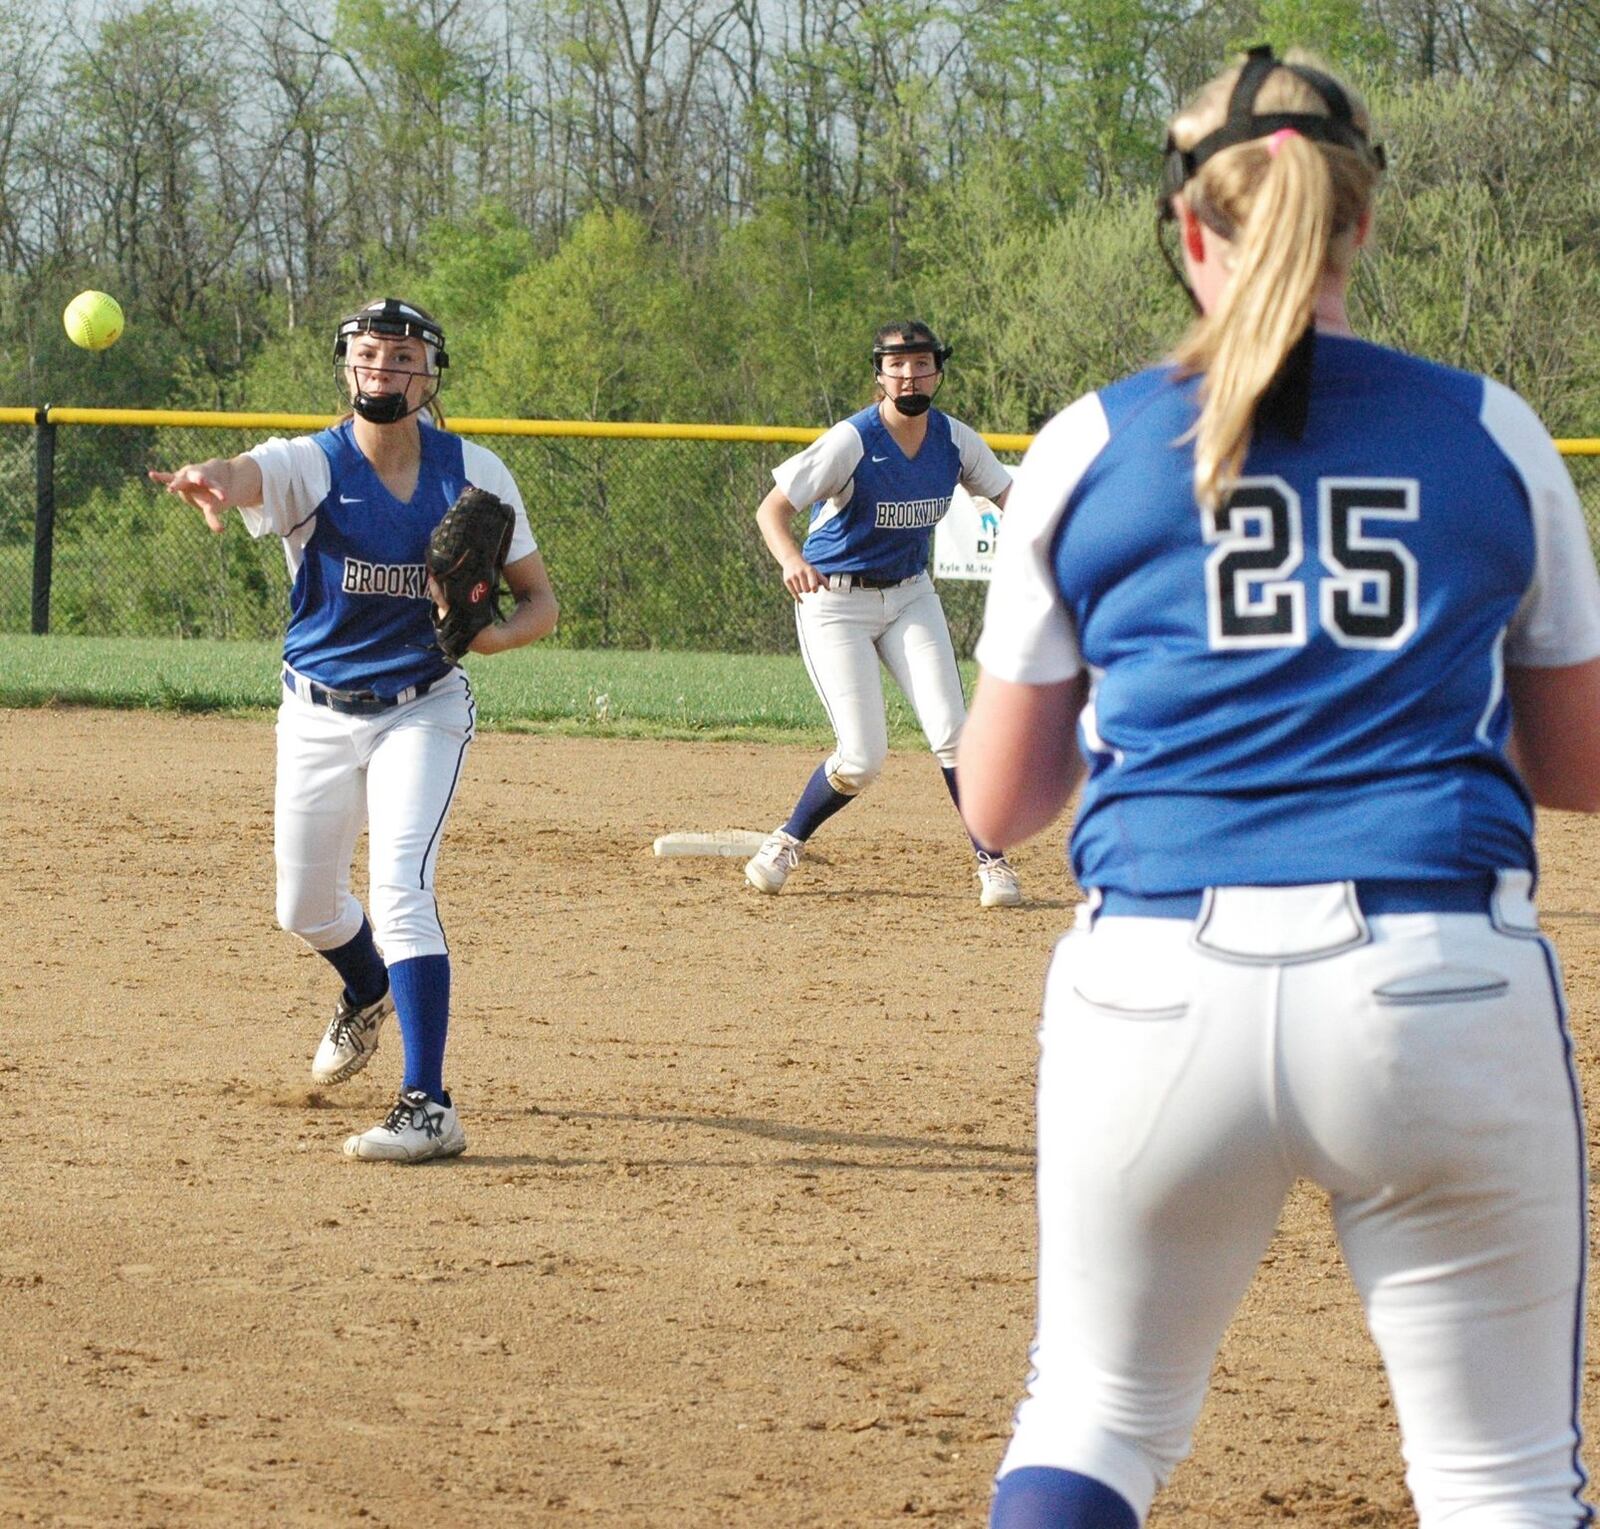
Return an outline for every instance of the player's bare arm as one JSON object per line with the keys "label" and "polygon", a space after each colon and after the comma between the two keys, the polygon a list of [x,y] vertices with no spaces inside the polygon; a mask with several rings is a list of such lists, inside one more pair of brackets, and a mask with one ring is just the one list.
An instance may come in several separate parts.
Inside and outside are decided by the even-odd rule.
{"label": "player's bare arm", "polygon": [[1600,810],[1600,662],[1599,658],[1581,664],[1546,668],[1507,666],[1506,684],[1514,718],[1509,753],[1538,805],[1552,809],[1591,812]]}
{"label": "player's bare arm", "polygon": [[472,642],[470,651],[480,654],[505,652],[539,640],[554,631],[558,621],[558,605],[541,554],[535,552],[506,565],[502,576],[513,597],[513,606],[505,618],[486,627]]}
{"label": "player's bare arm", "polygon": [[774,486],[757,510],[757,524],[768,550],[781,567],[784,585],[794,597],[821,589],[825,582],[823,575],[804,558],[800,545],[793,534],[792,525],[799,512],[781,489]]}
{"label": "player's bare arm", "polygon": [[213,532],[220,533],[223,529],[222,511],[230,507],[254,508],[262,503],[263,485],[260,466],[246,453],[227,459],[215,458],[196,464],[186,464],[170,474],[151,469],[149,477],[200,511]]}
{"label": "player's bare arm", "polygon": [[1006,681],[981,671],[958,751],[957,768],[962,790],[961,812],[971,834],[983,842],[1015,845],[1048,827],[1063,811],[1085,770],[1076,740],[1076,724],[1087,694],[1084,674],[1055,684],[1039,685]]}

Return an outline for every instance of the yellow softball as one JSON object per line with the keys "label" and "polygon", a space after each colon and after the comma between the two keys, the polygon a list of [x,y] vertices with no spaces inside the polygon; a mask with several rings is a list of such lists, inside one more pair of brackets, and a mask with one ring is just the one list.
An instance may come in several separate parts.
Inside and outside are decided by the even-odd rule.
{"label": "yellow softball", "polygon": [[104,350],[116,342],[124,329],[124,314],[118,302],[108,294],[97,290],[86,290],[75,297],[64,310],[63,323],[69,339],[77,346],[93,351]]}

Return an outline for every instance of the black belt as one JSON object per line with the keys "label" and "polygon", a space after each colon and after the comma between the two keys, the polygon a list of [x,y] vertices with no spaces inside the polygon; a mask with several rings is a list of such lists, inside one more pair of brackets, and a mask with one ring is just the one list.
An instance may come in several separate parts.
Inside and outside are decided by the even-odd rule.
{"label": "black belt", "polygon": [[311,704],[324,706],[335,712],[352,715],[370,715],[385,712],[428,693],[438,682],[438,678],[405,688],[393,697],[383,697],[369,690],[348,691],[331,688],[298,674],[286,665],[282,675],[284,686]]}
{"label": "black belt", "polygon": [[[1365,916],[1412,912],[1459,912],[1488,913],[1496,883],[1495,877],[1491,874],[1462,880],[1421,879],[1417,880],[1363,879],[1354,881],[1357,903]],[[1200,914],[1204,895],[1203,890],[1160,894],[1136,894],[1114,889],[1105,889],[1098,910],[1098,916],[1150,917],[1193,920]]]}
{"label": "black belt", "polygon": [[872,590],[881,590],[898,587],[922,577],[920,572],[909,576],[887,577],[867,573],[853,572],[835,573],[826,575],[830,589],[862,588]]}

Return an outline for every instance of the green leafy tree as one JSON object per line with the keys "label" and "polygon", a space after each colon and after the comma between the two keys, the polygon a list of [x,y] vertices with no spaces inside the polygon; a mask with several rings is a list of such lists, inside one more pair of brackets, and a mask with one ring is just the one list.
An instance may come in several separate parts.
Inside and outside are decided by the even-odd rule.
{"label": "green leafy tree", "polygon": [[1271,41],[1281,54],[1294,46],[1308,47],[1337,71],[1382,68],[1395,62],[1396,45],[1361,0],[1260,0],[1260,35],[1249,41]]}
{"label": "green leafy tree", "polygon": [[803,210],[791,200],[773,200],[751,218],[727,231],[700,282],[698,310],[710,320],[701,332],[702,416],[754,423],[824,425],[860,407],[870,395],[869,337],[880,323],[909,316],[910,290],[889,271],[881,238],[847,240],[812,227]]}
{"label": "green leafy tree", "polygon": [[628,212],[591,213],[579,222],[557,252],[527,268],[507,284],[503,312],[483,338],[482,383],[507,412],[529,417],[581,418],[594,420],[668,417],[681,373],[670,354],[671,340],[689,320],[686,293],[666,250],[651,240],[644,222]]}
{"label": "green leafy tree", "polygon": [[489,199],[461,218],[436,220],[425,233],[418,263],[421,271],[415,297],[437,315],[451,337],[470,328],[493,327],[503,320],[508,290],[514,280],[537,263],[535,238],[503,202]]}
{"label": "green leafy tree", "polygon": [[412,258],[426,226],[437,217],[451,217],[483,194],[484,186],[473,178],[474,156],[469,152],[484,125],[480,108],[493,51],[478,31],[477,14],[450,0],[337,0],[331,41],[353,73],[362,101],[358,121],[365,131],[348,139],[348,171],[352,184],[351,207],[370,232],[375,228],[391,257]]}

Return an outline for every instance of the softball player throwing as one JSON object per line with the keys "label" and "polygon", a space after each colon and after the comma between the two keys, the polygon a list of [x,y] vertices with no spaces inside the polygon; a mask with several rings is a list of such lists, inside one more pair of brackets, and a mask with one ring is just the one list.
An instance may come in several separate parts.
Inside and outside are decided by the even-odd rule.
{"label": "softball player throwing", "polygon": [[1200,315],[1172,361],[1082,398],[1045,427],[1019,470],[978,651],[982,673],[959,759],[972,831],[1011,843],[1051,822],[1088,765],[1070,853],[1087,901],[1053,960],[1044,995],[1038,1104],[1039,1278],[1033,1370],[997,1480],[995,1529],[1132,1529],[1188,1445],[1217,1348],[1298,1175],[1322,1185],[1389,1379],[1421,1525],[1570,1526],[1591,1522],[1578,1455],[1585,1232],[1585,1142],[1557,962],[1536,921],[1532,806],[1600,808],[1600,588],[1578,501],[1559,455],[1527,404],[1503,386],[1353,338],[1344,294],[1384,162],[1355,93],[1300,58],[1259,49],[1204,88],[1170,125],[1165,196]]}
{"label": "softball player throwing", "polygon": [[[764,894],[780,892],[813,833],[877,778],[888,756],[888,738],[879,663],[890,670],[914,709],[953,798],[957,799],[956,748],[966,709],[959,673],[941,603],[927,568],[933,528],[948,511],[957,482],[1004,507],[1011,477],[976,431],[931,406],[950,352],[923,322],[884,325],[872,344],[878,399],[774,470],[775,486],[757,510],[757,524],[793,598],[802,657],[836,735],[835,752],[814,772],[789,818],[746,864],[746,879]],[[982,906],[1012,906],[1022,901],[1017,878],[1002,851],[974,841]],[[810,505],[809,532],[802,547],[790,529],[802,505]]]}
{"label": "softball player throwing", "polygon": [[[420,308],[390,297],[364,307],[338,325],[334,361],[352,413],[329,431],[291,440],[273,439],[231,459],[215,459],[149,475],[199,510],[218,533],[227,507],[237,506],[252,536],[280,535],[293,581],[277,726],[275,833],[278,920],[330,962],[344,986],[311,1068],[316,1082],[337,1085],[368,1065],[387,1015],[397,1013],[405,1054],[399,1100],[384,1121],[344,1143],[350,1157],[413,1162],[461,1153],[467,1142],[442,1075],[450,996],[450,960],[433,890],[440,839],[474,730],[474,700],[466,674],[445,660],[434,640],[423,558],[432,528],[469,483],[501,496],[516,512],[504,577],[515,599],[508,617],[480,632],[471,649],[485,655],[524,645],[554,630],[558,609],[515,484],[498,456],[425,420],[448,362],[441,326]],[[364,823],[369,829],[371,921],[348,888],[353,848]]]}

